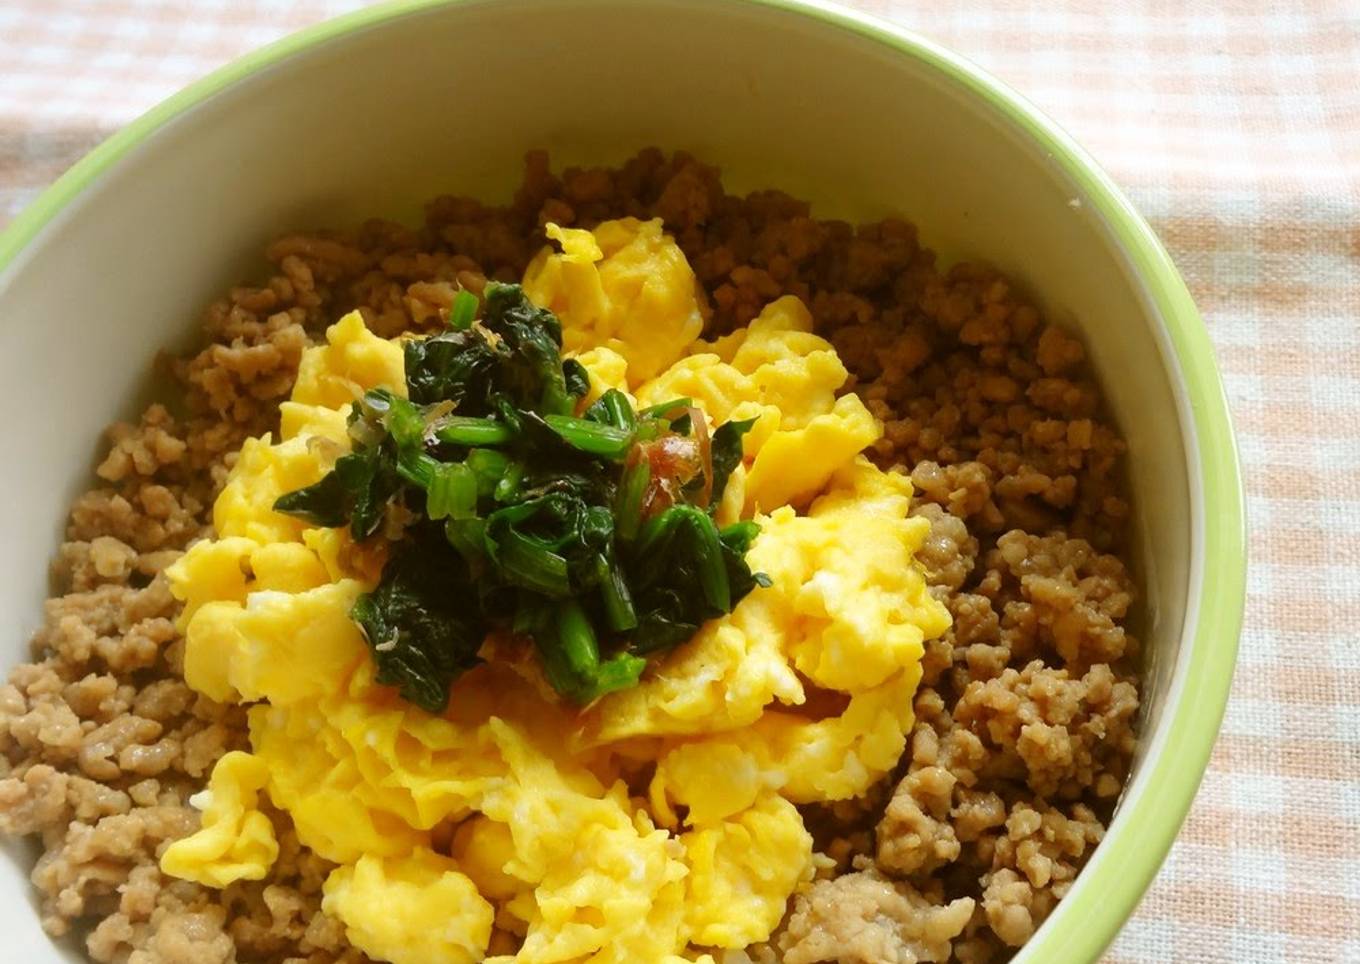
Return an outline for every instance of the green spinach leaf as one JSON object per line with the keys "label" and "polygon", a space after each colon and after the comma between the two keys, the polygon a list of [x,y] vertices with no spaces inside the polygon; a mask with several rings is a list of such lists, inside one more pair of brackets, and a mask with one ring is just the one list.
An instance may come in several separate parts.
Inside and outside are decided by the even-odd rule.
{"label": "green spinach leaf", "polygon": [[357,600],[350,614],[361,627],[372,651],[377,670],[376,682],[398,687],[403,698],[433,713],[443,712],[447,704],[450,685],[459,675],[481,662],[477,654],[485,634],[478,603],[478,593],[465,563],[449,546],[438,526],[420,525],[386,565],[379,587]]}

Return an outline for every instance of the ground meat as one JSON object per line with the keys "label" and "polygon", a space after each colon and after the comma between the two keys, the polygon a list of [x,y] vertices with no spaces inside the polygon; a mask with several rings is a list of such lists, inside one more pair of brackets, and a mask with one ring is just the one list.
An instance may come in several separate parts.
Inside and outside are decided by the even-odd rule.
{"label": "ground meat", "polygon": [[1095,665],[1082,677],[1073,679],[1067,670],[1050,668],[1036,659],[1018,671],[1008,667],[995,679],[971,682],[961,695],[953,712],[956,723],[979,735],[990,752],[986,774],[1025,781],[1042,798],[1078,799],[1089,792],[1103,797],[1122,786],[1123,769],[1134,749],[1133,716],[1138,706],[1136,688],[1131,681],[1116,681],[1108,664]]}
{"label": "ground meat", "polygon": [[949,818],[957,777],[939,765],[915,769],[901,780],[878,825],[876,859],[881,868],[900,875],[927,874],[957,859],[961,846]]}
{"label": "ground meat", "polygon": [[1057,530],[1039,535],[1011,529],[982,554],[936,508],[917,510],[932,521],[932,533],[922,553],[928,576],[954,616],[951,630],[928,650],[915,704],[917,720],[904,772],[875,831],[879,870],[920,886],[943,881],[946,896],[971,896],[977,901],[972,920],[953,948],[960,961],[992,961],[1026,941],[1063,895],[1103,833],[1103,819],[1123,785],[1134,748],[1138,682],[1127,658],[1136,648],[1121,626],[1131,602],[1132,584],[1121,561]]}
{"label": "ground meat", "polygon": [[931,525],[929,536],[916,557],[926,569],[927,578],[938,597],[947,601],[950,595],[961,589],[971,572],[978,553],[978,540],[969,533],[966,522],[960,515],[952,514],[938,504],[926,502],[913,507],[912,515],[928,519]]}
{"label": "ground meat", "polygon": [[959,898],[947,903],[929,899],[908,883],[892,882],[870,868],[816,883],[795,898],[793,909],[776,943],[784,964],[809,964],[838,961],[844,964],[909,964],[926,961],[944,961],[950,957],[952,939],[962,932],[974,910],[974,899]]}
{"label": "ground meat", "polygon": [[[1103,828],[1090,808],[1082,804],[1073,805],[1070,815],[1043,805],[1016,804],[1006,822],[1006,834],[998,837],[993,860],[994,870],[984,880],[984,910],[995,932],[1007,945],[1018,946],[1028,939],[1034,927],[1066,892],[1084,858],[1103,836]],[[1008,900],[1000,897],[998,892],[1010,895]]]}
{"label": "ground meat", "polygon": [[1067,666],[1083,666],[1116,662],[1129,655],[1132,642],[1121,624],[1132,603],[1133,587],[1123,562],[1115,555],[1098,553],[1085,540],[1067,537],[1061,530],[1039,535],[1012,530],[1001,537],[986,559],[988,570],[978,588],[1002,607],[1013,632],[1028,635],[1045,655],[1055,655]]}
{"label": "ground meat", "polygon": [[274,430],[304,349],[351,308],[383,337],[442,325],[459,288],[480,293],[488,279],[517,280],[543,242],[546,222],[583,226],[618,216],[662,217],[693,265],[711,309],[710,336],[733,330],[784,293],[802,297],[850,371],[850,384],[886,427],[871,457],[910,476],[931,531],[919,555],[932,590],[954,617],[948,633],[927,643],[913,733],[900,772],[863,800],[809,809],[805,817],[827,861],[770,943],[748,950],[752,961],[993,961],[1027,939],[1064,893],[1097,842],[1130,763],[1137,706],[1136,642],[1125,629],[1135,590],[1122,558],[1129,512],[1122,475],[1123,440],[1105,415],[1080,342],[1048,323],[993,268],[965,262],[943,271],[908,223],[892,219],[865,226],[814,219],[807,205],[774,191],[728,196],[715,170],[686,155],[646,150],[617,168],[552,171],[542,151],[529,154],[522,187],[505,208],[453,196],[432,200],[420,228],[373,220],[354,232],[286,236],[265,251],[275,270],[263,284],[235,287],[205,311],[203,347],[165,365],[181,398],[111,427],[94,488],[73,504],[33,662],[16,668],[0,691],[0,833],[40,835],[45,849],[33,871],[44,924],[55,935],[79,928],[94,960],[143,964],[178,962],[362,962],[338,924],[320,912],[320,888],[329,866],[301,848],[285,817],[273,813],[282,852],[268,878],[215,891],[162,876],[156,862],[165,845],[198,826],[188,802],[222,753],[247,745],[243,712],[196,695],[184,685],[176,605],[161,573],[190,542],[210,532],[210,508],[245,438]]}

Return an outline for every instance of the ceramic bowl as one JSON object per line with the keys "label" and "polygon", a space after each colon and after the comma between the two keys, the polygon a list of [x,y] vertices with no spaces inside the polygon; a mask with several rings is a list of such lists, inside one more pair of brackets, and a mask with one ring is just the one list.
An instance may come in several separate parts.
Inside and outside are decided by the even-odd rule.
{"label": "ceramic bowl", "polygon": [[[421,199],[443,192],[505,197],[517,179],[526,148],[547,147],[556,163],[618,162],[643,145],[687,149],[723,168],[729,189],[776,187],[813,201],[815,214],[858,219],[904,214],[945,258],[985,258],[1015,277],[1050,317],[1081,333],[1127,440],[1138,557],[1146,589],[1141,635],[1147,658],[1140,750],[1109,832],[1067,896],[1016,960],[1092,961],[1111,940],[1150,883],[1186,814],[1216,736],[1233,668],[1244,594],[1242,494],[1228,413],[1206,330],[1182,281],[1152,231],[1084,151],[1019,96],[957,56],[895,27],[833,8],[785,0],[419,0],[382,6],[313,28],[244,58],[178,94],[104,143],[44,194],[0,237],[0,377],[12,402],[0,479],[7,505],[0,529],[0,664],[21,662],[48,589],[47,572],[70,500],[87,485],[102,429],[145,398],[156,352],[193,343],[198,313],[216,292],[263,269],[256,252],[283,229],[343,225],[373,214],[415,218]],[[11,959],[36,962],[79,958],[42,934],[26,875],[31,854],[12,847],[13,860],[0,860],[0,924]]]}

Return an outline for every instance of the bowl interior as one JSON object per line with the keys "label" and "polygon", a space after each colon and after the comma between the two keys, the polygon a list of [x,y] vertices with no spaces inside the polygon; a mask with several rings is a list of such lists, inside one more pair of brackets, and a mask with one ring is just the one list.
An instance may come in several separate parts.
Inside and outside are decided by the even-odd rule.
{"label": "bowl interior", "polygon": [[[904,214],[943,256],[989,259],[1021,281],[1053,320],[1082,332],[1126,438],[1147,594],[1143,635],[1149,658],[1144,746],[1157,746],[1183,644],[1192,573],[1192,451],[1181,386],[1151,300],[1097,203],[1004,109],[924,58],[785,6],[689,0],[500,0],[364,15],[349,28],[291,44],[289,56],[265,55],[242,78],[201,88],[190,107],[139,139],[58,213],[0,274],[0,371],[16,398],[48,399],[9,423],[12,457],[0,465],[0,482],[15,507],[0,518],[0,605],[14,615],[0,635],[0,661],[9,666],[23,658],[48,588],[46,572],[70,499],[86,485],[102,428],[142,399],[156,352],[192,343],[198,314],[213,294],[264,269],[256,253],[282,229],[346,225],[374,213],[415,219],[421,201],[442,191],[503,198],[517,181],[526,148],[548,147],[555,163],[617,162],[642,145],[687,149],[723,167],[728,188],[777,187],[813,201],[815,214],[858,219]],[[0,862],[0,917],[21,960],[56,959],[34,916],[21,860]],[[1075,912],[1080,883],[1053,919]]]}

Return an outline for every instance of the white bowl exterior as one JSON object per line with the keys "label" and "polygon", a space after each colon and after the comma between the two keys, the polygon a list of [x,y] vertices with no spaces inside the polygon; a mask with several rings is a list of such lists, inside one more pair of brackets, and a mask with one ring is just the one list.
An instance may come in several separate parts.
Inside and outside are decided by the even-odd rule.
{"label": "white bowl exterior", "polygon": [[[0,522],[0,604],[13,615],[0,636],[0,665],[22,661],[48,591],[45,560],[52,558],[70,500],[87,485],[102,428],[144,400],[152,361],[159,349],[192,345],[201,308],[227,285],[260,275],[262,245],[282,230],[350,224],[376,213],[416,218],[421,201],[441,192],[505,198],[519,178],[526,148],[548,146],[555,162],[617,162],[644,145],[686,149],[723,167],[728,188],[777,187],[814,201],[814,214],[862,220],[897,213],[918,224],[923,241],[946,256],[988,259],[1018,279],[1054,320],[1082,333],[1128,442],[1141,558],[1158,561],[1148,570],[1146,742],[1154,743],[1181,646],[1191,568],[1191,486],[1181,406],[1162,332],[1136,280],[1099,219],[1061,170],[995,109],[927,66],[873,41],[784,10],[718,2],[666,0],[499,0],[418,11],[311,47],[220,92],[177,117],[120,159],[53,221],[0,278],[0,368],[15,406],[7,431],[12,456],[0,465],[0,486],[11,506]],[[38,925],[22,856],[0,863],[0,922],[19,961],[58,960]]]}

